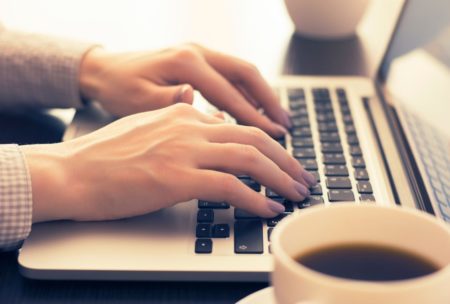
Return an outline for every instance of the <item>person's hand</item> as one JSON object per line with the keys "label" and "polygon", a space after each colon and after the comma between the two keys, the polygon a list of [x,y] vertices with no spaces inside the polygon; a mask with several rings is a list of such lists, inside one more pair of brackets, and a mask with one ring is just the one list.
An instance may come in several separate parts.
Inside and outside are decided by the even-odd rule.
{"label": "person's hand", "polygon": [[237,119],[239,123],[258,127],[267,132],[271,136],[278,137],[286,133],[285,129],[291,127],[289,116],[286,111],[281,108],[278,98],[254,66],[240,59],[219,53],[194,44],[177,47],[157,52],[142,52],[118,54],[112,54],[97,48],[88,52],[82,62],[80,70],[80,87],[81,93],[85,98],[99,101],[105,109],[114,114],[120,116],[162,108],[177,103],[193,103],[193,88],[201,92],[203,96],[218,108],[227,112]]}
{"label": "person's hand", "polygon": [[193,199],[199,199],[217,202],[228,202],[235,206],[264,217],[272,217],[285,210],[282,205],[267,198],[244,185],[235,175],[245,174],[290,200],[297,201],[303,200],[309,193],[308,187],[316,183],[314,178],[272,138],[258,128],[226,124],[219,118],[202,114],[189,105],[177,104],[164,109],[128,116],[85,136],[66,142],[48,145],[21,146],[30,170],[33,189],[33,222],[62,219],[85,220],[103,220],[120,218],[143,214]]}

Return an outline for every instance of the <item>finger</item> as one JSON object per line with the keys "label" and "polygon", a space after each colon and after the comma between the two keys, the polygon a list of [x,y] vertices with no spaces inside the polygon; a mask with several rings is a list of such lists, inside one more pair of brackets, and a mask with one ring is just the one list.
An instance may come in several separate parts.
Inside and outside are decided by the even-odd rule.
{"label": "finger", "polygon": [[284,206],[256,192],[242,183],[242,182],[233,175],[210,170],[196,170],[194,178],[190,181],[190,188],[193,192],[193,196],[199,199],[215,202],[227,202],[234,206],[245,210],[256,215],[263,217],[274,217],[280,213],[284,212]]}
{"label": "finger", "polygon": [[264,110],[266,115],[276,122],[288,128],[289,126],[283,113],[283,110],[278,98],[271,88],[256,68],[252,65],[240,59],[214,51],[202,47],[202,51],[208,63],[228,80],[231,82],[238,82],[251,98],[257,101]]}
{"label": "finger", "polygon": [[219,108],[226,111],[235,117],[238,121],[242,123],[259,127],[274,137],[279,137],[287,133],[287,130],[282,126],[273,122],[267,117],[258,112],[230,83],[205,62],[198,60],[196,64],[195,68],[186,69],[178,72],[180,77],[179,81],[190,83],[201,92],[204,97],[213,103]]}
{"label": "finger", "polygon": [[302,201],[310,194],[308,188],[304,185],[296,181],[279,167],[270,159],[253,146],[233,143],[218,144],[212,143],[199,147],[197,154],[197,163],[200,168],[222,171],[236,175],[244,174],[250,176],[261,184],[273,190],[280,195],[293,201]]}
{"label": "finger", "polygon": [[309,187],[316,184],[314,177],[308,172],[304,168],[296,159],[289,155],[285,149],[281,145],[259,129],[255,128],[229,124],[225,124],[221,125],[213,126],[207,129],[207,137],[210,142],[221,143],[237,143],[254,146],[265,155],[274,162],[284,171],[297,181]]}
{"label": "finger", "polygon": [[234,85],[237,89],[244,97],[248,101],[257,109],[260,109],[261,107],[261,105],[255,100],[254,99],[250,94],[249,95],[243,86],[238,83],[235,83]]}

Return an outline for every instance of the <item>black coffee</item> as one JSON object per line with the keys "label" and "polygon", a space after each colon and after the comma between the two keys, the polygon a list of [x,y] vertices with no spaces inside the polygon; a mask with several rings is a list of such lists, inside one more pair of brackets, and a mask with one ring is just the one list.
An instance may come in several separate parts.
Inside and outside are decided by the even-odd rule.
{"label": "black coffee", "polygon": [[303,265],[319,272],[332,276],[355,280],[374,281],[390,281],[410,279],[430,274],[438,270],[438,267],[432,262],[414,254],[400,249],[369,244],[345,244],[337,246],[324,247],[299,256],[296,260]]}

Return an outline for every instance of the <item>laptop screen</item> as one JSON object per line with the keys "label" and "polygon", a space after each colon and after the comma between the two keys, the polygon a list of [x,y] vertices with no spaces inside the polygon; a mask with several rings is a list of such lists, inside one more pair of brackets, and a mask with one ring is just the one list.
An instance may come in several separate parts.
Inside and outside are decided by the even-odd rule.
{"label": "laptop screen", "polygon": [[[408,0],[405,5],[393,37],[380,69],[382,79],[386,79],[389,73],[392,62],[397,58],[415,49],[426,46],[442,34],[450,25],[450,1],[446,0]],[[441,50],[440,59],[444,61],[449,66],[450,49],[448,47],[450,40],[447,33],[447,48]]]}
{"label": "laptop screen", "polygon": [[401,105],[405,109],[418,116],[425,122],[437,129],[450,139],[450,124],[446,123],[450,114],[450,0],[409,0],[405,6],[390,45],[380,69],[381,79],[385,82],[385,87],[389,93],[395,100],[397,105]]}

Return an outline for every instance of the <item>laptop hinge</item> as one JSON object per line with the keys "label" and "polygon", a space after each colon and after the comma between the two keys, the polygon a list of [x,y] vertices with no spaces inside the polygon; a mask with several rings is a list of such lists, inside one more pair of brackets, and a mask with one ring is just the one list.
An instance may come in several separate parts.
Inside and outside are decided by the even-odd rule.
{"label": "laptop hinge", "polygon": [[[394,107],[388,104],[382,93],[382,87],[378,84],[376,86],[379,100],[379,104],[383,109],[384,116],[386,121],[385,130],[377,135],[379,139],[386,162],[386,169],[389,173],[391,184],[393,184],[394,195],[396,202],[403,206],[414,207],[428,212],[434,215],[434,212],[422,178],[398,116]],[[383,136],[378,135],[383,133]]]}

